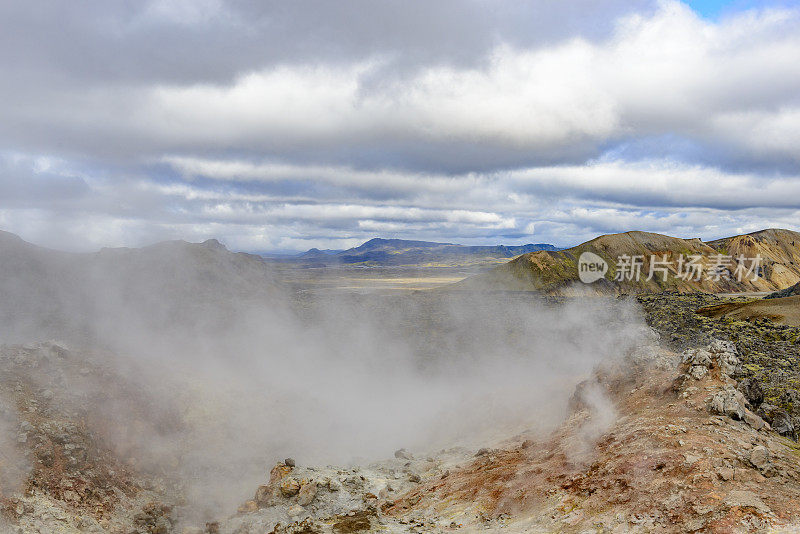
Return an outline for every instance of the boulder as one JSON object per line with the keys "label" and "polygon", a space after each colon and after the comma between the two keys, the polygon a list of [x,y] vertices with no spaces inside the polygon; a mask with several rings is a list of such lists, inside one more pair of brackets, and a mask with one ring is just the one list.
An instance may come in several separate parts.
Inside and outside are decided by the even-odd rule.
{"label": "boulder", "polygon": [[753,492],[744,490],[733,490],[725,497],[724,502],[725,506],[729,508],[738,507],[736,508],[752,509],[763,514],[767,514],[771,512],[770,508]]}
{"label": "boulder", "polygon": [[715,414],[724,415],[736,420],[743,420],[744,418],[746,409],[744,395],[730,385],[724,389],[719,391],[712,396],[709,403],[709,411]]}
{"label": "boulder", "polygon": [[735,375],[741,363],[737,356],[731,352],[721,352],[715,354],[716,358],[716,362],[721,374],[729,376]]}
{"label": "boulder", "polygon": [[751,464],[755,467],[759,469],[763,469],[767,467],[769,463],[770,456],[769,452],[767,448],[763,446],[756,446],[751,450],[749,459]]}
{"label": "boulder", "polygon": [[312,502],[316,496],[317,492],[317,483],[313,481],[309,481],[301,485],[299,490],[298,497],[298,504],[301,506],[306,506]]}
{"label": "boulder", "polygon": [[733,342],[716,339],[711,341],[708,347],[709,352],[714,353],[727,353],[736,354],[737,350]]}
{"label": "boulder", "polygon": [[287,498],[297,495],[301,487],[300,482],[293,477],[286,477],[281,480],[279,487],[281,495]]}
{"label": "boulder", "polygon": [[273,468],[270,473],[269,483],[271,486],[290,474],[293,469],[283,463],[278,463]]}
{"label": "boulder", "polygon": [[699,379],[704,377],[711,368],[718,368],[721,374],[728,376],[734,375],[740,366],[740,362],[736,354],[736,347],[730,342],[718,340],[714,340],[706,349],[698,348],[685,350],[682,354],[681,360],[690,375]]}
{"label": "boulder", "polygon": [[691,366],[702,366],[707,368],[711,366],[712,362],[712,358],[711,353],[703,349],[688,349],[682,353],[682,362]]}
{"label": "boulder", "polygon": [[717,474],[721,479],[725,481],[731,481],[734,477],[734,469],[730,467],[721,467],[716,470]]}
{"label": "boulder", "polygon": [[705,377],[708,373],[708,368],[704,366],[700,365],[692,365],[687,374],[696,380],[699,380]]}
{"label": "boulder", "polygon": [[744,417],[744,421],[751,427],[755,430],[758,431],[765,427],[766,427],[766,422],[760,417],[751,411],[746,409],[745,410]]}
{"label": "boulder", "polygon": [[413,459],[413,455],[409,452],[407,451],[403,448],[402,448],[394,452],[394,454],[395,458],[407,460],[411,460]]}
{"label": "boulder", "polygon": [[736,354],[736,350],[732,343],[716,340],[708,346],[707,350],[700,348],[688,349],[683,352],[681,356],[681,361],[686,373],[691,377],[697,380],[704,378],[712,368],[718,369],[723,376],[730,376],[735,374],[740,366],[740,362]]}

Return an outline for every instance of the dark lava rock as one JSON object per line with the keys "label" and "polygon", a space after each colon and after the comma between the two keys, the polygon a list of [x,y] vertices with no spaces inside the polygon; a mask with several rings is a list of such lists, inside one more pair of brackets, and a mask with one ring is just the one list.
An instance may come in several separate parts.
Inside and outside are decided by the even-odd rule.
{"label": "dark lava rock", "polygon": [[764,392],[759,382],[752,378],[745,378],[739,383],[738,388],[743,394],[750,405],[756,410],[764,401]]}
{"label": "dark lava rock", "polygon": [[764,402],[760,407],[757,413],[772,426],[773,430],[782,435],[796,440],[796,431],[790,415],[784,409]]}

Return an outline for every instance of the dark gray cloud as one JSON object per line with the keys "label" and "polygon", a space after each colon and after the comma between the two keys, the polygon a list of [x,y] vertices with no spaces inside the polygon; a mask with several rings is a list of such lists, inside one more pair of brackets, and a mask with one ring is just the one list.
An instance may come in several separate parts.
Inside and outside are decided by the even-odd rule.
{"label": "dark gray cloud", "polygon": [[534,2],[455,0],[435,2],[393,0],[377,2],[366,0],[331,2],[322,0],[270,1],[175,0],[138,2],[92,0],[75,3],[41,1],[34,6],[7,1],[0,6],[3,30],[0,40],[0,61],[15,74],[37,79],[88,81],[105,84],[228,82],[241,72],[269,68],[281,63],[348,62],[375,55],[386,56],[406,68],[433,63],[470,65],[482,60],[498,41],[525,47],[580,35],[592,38],[606,35],[612,28],[615,16],[651,5],[651,1],[579,0],[567,3],[553,0]]}

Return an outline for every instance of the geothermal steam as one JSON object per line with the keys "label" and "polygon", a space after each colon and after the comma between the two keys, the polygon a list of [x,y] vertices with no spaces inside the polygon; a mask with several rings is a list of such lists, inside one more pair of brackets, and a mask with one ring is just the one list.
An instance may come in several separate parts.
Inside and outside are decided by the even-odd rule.
{"label": "geothermal steam", "polygon": [[[102,347],[118,355],[102,364],[115,366],[138,396],[147,397],[153,418],[161,422],[126,432],[132,411],[124,398],[104,406],[105,421],[115,420],[118,427],[101,429],[120,450],[136,451],[138,463],[182,479],[194,508],[210,514],[227,511],[250,496],[275,461],[291,455],[303,464],[346,464],[389,456],[401,446],[418,452],[458,444],[479,445],[514,429],[549,430],[563,418],[573,388],[600,362],[622,356],[646,340],[647,330],[632,302],[593,299],[551,305],[525,295],[422,293],[402,297],[368,296],[298,297],[279,287],[263,262],[212,246],[169,244],[148,249],[52,259],[38,248],[40,266],[53,290],[30,293],[57,303],[61,323],[36,324],[37,310],[49,303],[26,303],[25,319],[28,323],[10,325],[17,341],[62,336],[73,346]],[[25,298],[18,285],[7,271],[4,286],[15,288],[16,299]],[[66,276],[68,287],[58,285]]]}

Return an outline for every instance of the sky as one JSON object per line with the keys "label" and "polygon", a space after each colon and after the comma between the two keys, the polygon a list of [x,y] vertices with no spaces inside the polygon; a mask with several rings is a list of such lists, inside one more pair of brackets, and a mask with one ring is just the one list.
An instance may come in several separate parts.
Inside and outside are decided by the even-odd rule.
{"label": "sky", "polygon": [[800,2],[797,0],[693,0],[686,3],[702,17],[714,20],[724,16],[735,15],[740,12],[748,10],[770,8],[772,9],[797,7]]}
{"label": "sky", "polygon": [[344,1],[151,0],[144,2],[86,0],[79,2],[2,2],[0,15],[0,228],[43,246],[80,252],[110,246],[140,246],[167,239],[219,239],[231,249],[258,252],[348,248],[374,237],[417,239],[473,244],[550,243],[567,247],[605,233],[639,230],[708,239],[778,227],[800,230],[800,1],[555,0],[360,0]]}

